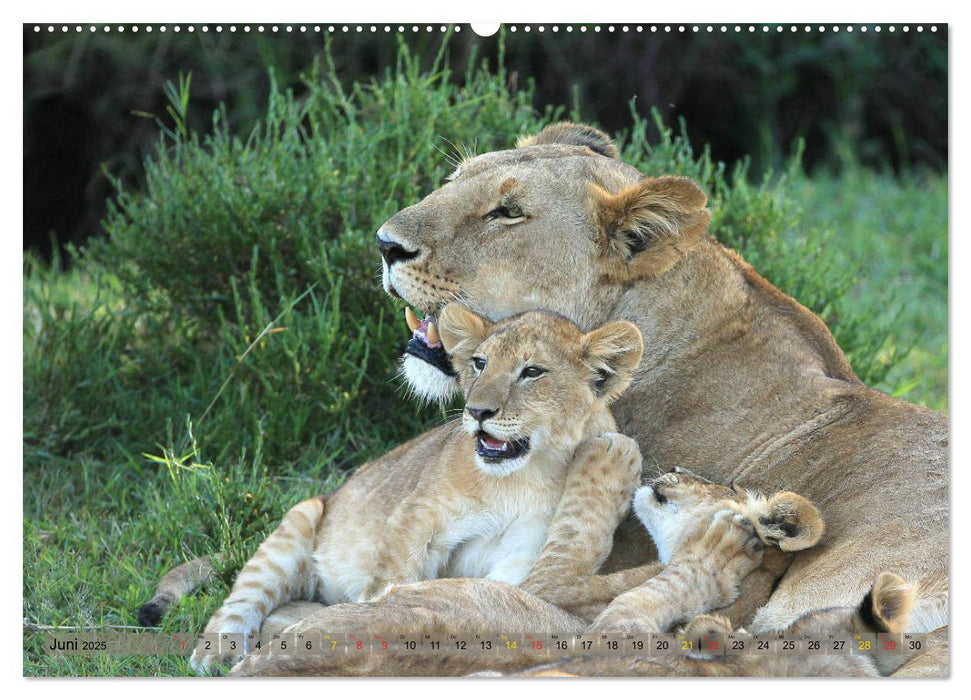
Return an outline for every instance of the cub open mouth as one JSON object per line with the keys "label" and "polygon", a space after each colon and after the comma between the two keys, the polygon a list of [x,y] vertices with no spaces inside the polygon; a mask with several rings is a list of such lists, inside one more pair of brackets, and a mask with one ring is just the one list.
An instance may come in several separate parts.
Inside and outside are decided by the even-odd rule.
{"label": "cub open mouth", "polygon": [[448,376],[457,376],[450,359],[441,342],[436,325],[437,317],[429,313],[424,319],[419,320],[411,309],[406,308],[406,320],[413,336],[406,346],[405,353],[412,355],[438,369]]}
{"label": "cub open mouth", "polygon": [[477,435],[477,441],[476,450],[478,455],[491,462],[517,458],[526,453],[530,447],[528,438],[512,441],[503,441],[481,430]]}

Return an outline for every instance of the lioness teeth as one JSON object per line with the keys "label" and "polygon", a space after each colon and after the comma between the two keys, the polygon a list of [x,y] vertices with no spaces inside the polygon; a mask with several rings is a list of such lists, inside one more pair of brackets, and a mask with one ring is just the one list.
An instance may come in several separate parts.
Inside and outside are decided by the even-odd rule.
{"label": "lioness teeth", "polygon": [[419,339],[421,343],[432,349],[437,349],[441,347],[441,341],[436,322],[436,317],[430,313],[421,321],[410,307],[406,307],[405,312],[405,319],[413,338]]}
{"label": "lioness teeth", "polygon": [[420,323],[412,309],[406,306],[405,313],[406,322],[409,328],[412,333],[420,328]]}

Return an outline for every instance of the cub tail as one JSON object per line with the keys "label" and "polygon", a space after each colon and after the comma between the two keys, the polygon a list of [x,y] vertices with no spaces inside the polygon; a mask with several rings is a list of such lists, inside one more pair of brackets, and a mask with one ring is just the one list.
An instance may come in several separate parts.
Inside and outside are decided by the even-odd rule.
{"label": "cub tail", "polygon": [[[162,576],[156,589],[154,597],[139,607],[137,618],[140,625],[144,627],[155,627],[171,607],[180,601],[182,597],[191,593],[212,579],[215,571],[212,561],[206,557],[199,557],[175,567]],[[222,555],[218,554],[212,558],[218,564],[222,559]]]}

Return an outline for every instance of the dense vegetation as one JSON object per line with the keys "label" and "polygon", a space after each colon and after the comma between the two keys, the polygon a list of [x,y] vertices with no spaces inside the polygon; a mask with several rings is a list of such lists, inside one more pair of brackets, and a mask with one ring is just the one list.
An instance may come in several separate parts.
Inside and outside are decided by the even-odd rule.
{"label": "dense vegetation", "polygon": [[[535,89],[536,103],[578,106],[582,116],[613,132],[629,127],[628,101],[633,98],[644,112],[655,106],[669,124],[685,117],[696,142],[710,145],[715,158],[729,163],[750,155],[755,178],[783,165],[798,138],[806,141],[804,160],[808,167],[841,165],[847,154],[871,168],[946,167],[948,141],[948,34],[946,26],[880,26],[872,25],[795,31],[791,25],[719,30],[655,27],[585,25],[506,28],[488,39],[476,36],[466,24],[450,37],[448,59],[456,86],[482,58],[505,62],[508,86]],[[194,131],[211,132],[211,112],[223,102],[231,128],[246,134],[262,116],[270,85],[267,68],[273,68],[280,85],[293,86],[298,97],[306,93],[298,78],[320,52],[325,41],[312,25],[277,26],[239,25],[181,25],[181,32],[128,25],[95,25],[99,31],[34,31],[34,25],[24,25],[25,250],[49,251],[52,231],[60,243],[79,242],[100,234],[105,202],[112,189],[102,167],[131,186],[145,184],[140,156],[154,145],[155,127],[150,116],[167,111],[163,85],[181,70],[193,70],[193,108],[186,117]],[[335,67],[345,81],[364,81],[395,61],[398,32],[337,25],[332,39]],[[408,26],[403,37],[427,70],[441,42],[440,26],[429,32]]]}
{"label": "dense vegetation", "polygon": [[[165,568],[195,555],[226,552],[220,582],[182,605],[164,623],[165,630],[198,630],[222,598],[236,568],[291,503],[337,485],[354,466],[442,419],[438,408],[419,409],[405,400],[395,377],[397,356],[407,336],[398,307],[379,289],[373,234],[381,221],[441,183],[453,149],[495,150],[567,113],[556,107],[537,107],[532,87],[513,90],[505,68],[472,63],[463,76],[452,75],[443,52],[426,68],[402,46],[391,69],[366,82],[342,83],[325,54],[304,77],[298,94],[273,82],[261,122],[250,132],[231,128],[226,107],[217,109],[204,136],[185,121],[192,102],[188,75],[169,89],[170,104],[139,190],[119,186],[103,223],[107,236],[72,254],[70,270],[26,256],[24,273],[24,619],[34,625],[133,625],[135,612]],[[741,251],[769,280],[826,318],[861,378],[891,393],[946,409],[947,182],[943,176],[913,170],[900,177],[850,166],[840,174],[805,174],[797,155],[783,170],[752,181],[745,162],[727,166],[691,144],[683,127],[632,107],[627,128],[616,134],[624,159],[646,172],[688,174],[708,189],[717,238]],[[50,657],[42,654],[39,635],[25,632],[24,672],[31,675],[185,674],[187,665],[175,657]]]}

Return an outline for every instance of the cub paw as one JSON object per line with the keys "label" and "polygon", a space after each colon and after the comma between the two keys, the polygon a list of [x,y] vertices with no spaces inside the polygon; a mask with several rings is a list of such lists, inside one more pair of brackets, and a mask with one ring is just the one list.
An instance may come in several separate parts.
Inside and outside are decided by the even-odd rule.
{"label": "cub paw", "polygon": [[237,663],[243,659],[243,654],[212,652],[201,651],[198,647],[192,654],[189,661],[190,665],[197,674],[202,676],[209,675],[218,675],[224,668],[229,667]]}
{"label": "cub paw", "polygon": [[[206,629],[206,635],[213,638],[198,643],[189,660],[190,665],[198,675],[215,675],[238,662],[244,657],[246,650],[243,641],[249,633],[257,633],[259,629],[251,629],[243,624],[234,624],[230,622],[224,622],[216,626],[208,625]],[[231,635],[224,639],[223,635]]]}
{"label": "cub paw", "polygon": [[700,538],[694,540],[680,551],[674,553],[673,560],[706,562],[715,571],[738,576],[739,580],[752,571],[761,563],[765,547],[758,535],[754,525],[745,515],[729,509],[724,509],[714,514]]}
{"label": "cub paw", "polygon": [[620,433],[612,432],[607,432],[602,434],[585,439],[578,447],[575,455],[574,462],[577,467],[583,469],[600,468],[614,472],[621,472],[639,478],[642,461],[640,449],[636,441],[629,437]]}

